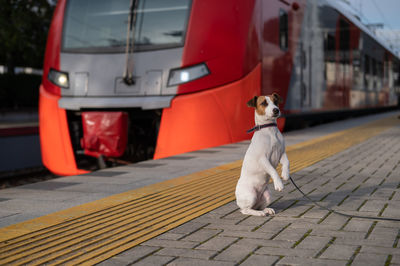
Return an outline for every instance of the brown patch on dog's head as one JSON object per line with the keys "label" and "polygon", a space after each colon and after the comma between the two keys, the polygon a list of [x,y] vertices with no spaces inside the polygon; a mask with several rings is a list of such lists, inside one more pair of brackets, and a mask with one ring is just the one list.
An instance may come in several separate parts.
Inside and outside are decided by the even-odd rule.
{"label": "brown patch on dog's head", "polygon": [[247,102],[247,106],[250,107],[252,107],[256,109],[257,114],[261,115],[265,115],[265,110],[268,105],[268,103],[265,96],[254,96],[252,99]]}
{"label": "brown patch on dog's head", "polygon": [[273,93],[273,94],[269,96],[269,97],[273,103],[277,106],[282,103],[283,103],[283,101],[282,97],[277,94],[278,93]]}
{"label": "brown patch on dog's head", "polygon": [[247,106],[250,107],[251,107],[255,108],[257,105],[257,100],[258,96],[255,96],[247,102]]}

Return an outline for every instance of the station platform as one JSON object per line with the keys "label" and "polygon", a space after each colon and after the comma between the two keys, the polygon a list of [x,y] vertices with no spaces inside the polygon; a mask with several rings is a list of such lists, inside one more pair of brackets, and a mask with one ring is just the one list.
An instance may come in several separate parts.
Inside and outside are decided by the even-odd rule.
{"label": "station platform", "polygon": [[[242,215],[236,206],[234,192],[241,165],[249,141],[237,143],[188,153],[177,156],[98,171],[84,175],[59,178],[54,180],[0,190],[0,265],[201,265],[400,265],[400,222],[344,217],[318,207],[304,198],[291,183],[285,182],[284,192],[271,191],[275,216],[257,217]],[[291,176],[304,192],[323,206],[352,215],[400,218],[400,112],[396,111],[341,121],[291,132],[284,134],[291,167]]]}

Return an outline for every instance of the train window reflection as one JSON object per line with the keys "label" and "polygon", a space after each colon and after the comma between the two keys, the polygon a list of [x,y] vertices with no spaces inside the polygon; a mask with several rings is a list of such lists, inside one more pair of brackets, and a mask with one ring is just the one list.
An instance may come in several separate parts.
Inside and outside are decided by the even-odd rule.
{"label": "train window reflection", "polygon": [[[73,51],[77,52],[81,51],[94,52],[108,51],[123,52],[126,44],[127,28],[129,13],[130,0],[116,0],[112,1],[104,0],[70,0],[67,4],[63,33],[63,51]],[[183,46],[190,7],[190,0],[138,0],[136,15],[137,13],[135,28],[135,50],[143,50],[176,47]]]}

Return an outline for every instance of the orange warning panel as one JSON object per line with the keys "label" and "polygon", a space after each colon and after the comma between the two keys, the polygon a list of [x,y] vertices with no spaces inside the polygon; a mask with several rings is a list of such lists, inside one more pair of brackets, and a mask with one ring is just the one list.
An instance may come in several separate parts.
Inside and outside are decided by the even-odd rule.
{"label": "orange warning panel", "polygon": [[260,94],[260,90],[261,80],[260,75],[261,67],[259,63],[255,69],[242,79],[233,83],[210,90],[186,95],[178,96],[171,102],[171,107],[163,110],[163,111],[154,159],[157,159],[195,150],[207,148],[249,139],[252,135],[246,133],[246,130],[254,126],[254,110],[247,107],[246,102],[253,97]]}
{"label": "orange warning panel", "polygon": [[41,85],[40,92],[39,109],[40,107],[39,126],[41,147],[42,159],[44,165],[52,172],[59,175],[70,175],[87,173],[87,171],[81,170],[76,167],[76,164],[70,138],[66,114],[65,110],[58,107],[58,101],[60,97],[49,93]]}

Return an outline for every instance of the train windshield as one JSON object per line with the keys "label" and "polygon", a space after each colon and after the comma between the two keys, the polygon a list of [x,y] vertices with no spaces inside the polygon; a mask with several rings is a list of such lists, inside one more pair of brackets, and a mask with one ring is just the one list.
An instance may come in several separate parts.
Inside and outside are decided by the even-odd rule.
{"label": "train windshield", "polygon": [[[70,0],[67,4],[65,16],[63,33],[62,50],[66,52],[124,52],[125,46],[127,42],[127,26],[130,14],[130,0]],[[138,0],[136,11],[135,35],[134,42],[136,51],[169,48],[183,46],[188,18],[190,9],[191,0]]]}

